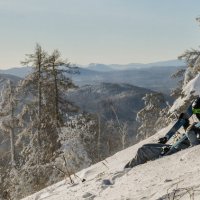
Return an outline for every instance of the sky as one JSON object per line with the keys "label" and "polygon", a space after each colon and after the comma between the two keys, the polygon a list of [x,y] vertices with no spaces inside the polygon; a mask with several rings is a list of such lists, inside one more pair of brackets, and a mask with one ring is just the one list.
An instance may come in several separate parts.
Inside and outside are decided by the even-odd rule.
{"label": "sky", "polygon": [[91,63],[117,64],[138,63],[147,63],[166,60],[175,59],[187,49],[194,48],[198,48],[200,44],[200,25],[196,22],[195,18],[200,16],[200,0],[94,0],[0,0],[0,55],[1,53],[0,65],[0,69],[21,66],[20,62],[24,60],[26,54],[33,53],[36,43],[39,43],[44,49],[50,53],[55,49],[59,49],[63,58],[67,58],[71,63],[85,65]]}

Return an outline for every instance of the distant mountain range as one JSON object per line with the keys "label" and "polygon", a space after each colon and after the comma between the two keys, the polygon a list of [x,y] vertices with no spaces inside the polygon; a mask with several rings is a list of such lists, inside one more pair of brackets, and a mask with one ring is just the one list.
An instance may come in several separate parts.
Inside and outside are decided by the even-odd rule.
{"label": "distant mountain range", "polygon": [[0,70],[0,74],[8,74],[20,77],[20,78],[24,78],[26,76],[31,72],[31,68],[29,67],[16,67],[12,68],[3,70]]}
{"label": "distant mountain range", "polygon": [[[158,91],[169,94],[170,90],[176,86],[177,81],[170,78],[171,75],[179,69],[185,67],[184,62],[177,60],[173,60],[169,61],[166,61],[147,64],[134,63],[125,65],[111,64],[113,65],[97,64],[91,64],[83,68],[79,67],[80,75],[68,75],[74,80],[76,84],[82,86],[86,84],[92,84],[104,82],[117,83],[122,83],[134,85]],[[9,74],[17,76],[23,78],[32,71],[30,67],[19,67],[17,68],[13,68],[5,70],[0,70],[0,74]]]}
{"label": "distant mountain range", "polygon": [[150,89],[156,91],[162,92],[166,94],[169,94],[171,89],[177,86],[177,80],[171,78],[170,76],[177,71],[181,67],[172,67],[168,66],[170,67],[152,67],[136,69],[129,70],[111,71],[104,72],[94,71],[86,69],[80,69],[80,75],[76,75],[72,76],[72,78],[78,85],[82,85],[99,83],[103,82],[118,83],[124,83]]}
{"label": "distant mountain range", "polygon": [[[103,72],[113,71],[120,70],[120,71],[123,70],[142,69],[154,67],[182,67],[186,65],[184,61],[175,59],[177,60],[174,60],[165,61],[150,63],[146,64],[138,63],[120,64],[107,64],[95,63],[91,63],[88,65],[83,66],[79,65],[80,69],[90,70],[94,71]],[[31,72],[31,68],[29,67],[16,67],[12,68],[3,70],[0,70],[0,73],[7,74],[9,74],[21,77],[23,78],[24,77],[29,73]]]}
{"label": "distant mountain range", "polygon": [[152,67],[179,67],[184,66],[186,65],[184,61],[180,60],[168,60],[170,61],[165,61],[150,63],[146,64],[138,63],[133,63],[121,65],[119,64],[111,64],[107,65],[103,64],[93,63],[90,64],[85,68],[96,71],[105,72],[116,70],[125,70],[138,69],[142,69]]}

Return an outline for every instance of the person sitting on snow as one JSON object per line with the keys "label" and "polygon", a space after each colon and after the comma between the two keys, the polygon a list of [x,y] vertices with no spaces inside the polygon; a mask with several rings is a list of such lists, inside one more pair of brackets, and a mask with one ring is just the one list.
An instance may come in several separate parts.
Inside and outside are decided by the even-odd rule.
{"label": "person sitting on snow", "polygon": [[192,103],[191,108],[191,115],[195,114],[199,122],[194,122],[194,123],[190,125],[189,122],[187,114],[181,113],[179,117],[179,120],[184,120],[184,124],[183,126],[186,131],[186,132],[174,145],[166,144],[169,139],[177,132],[175,131],[169,131],[164,137],[160,138],[159,137],[158,143],[154,143],[146,144],[139,148],[137,152],[135,157],[131,161],[126,164],[124,168],[131,168],[144,163],[150,160],[154,160],[158,158],[163,156],[170,155],[176,152],[189,147],[190,146],[194,146],[199,144],[200,142],[200,137],[199,139],[200,131],[200,97],[199,97]]}

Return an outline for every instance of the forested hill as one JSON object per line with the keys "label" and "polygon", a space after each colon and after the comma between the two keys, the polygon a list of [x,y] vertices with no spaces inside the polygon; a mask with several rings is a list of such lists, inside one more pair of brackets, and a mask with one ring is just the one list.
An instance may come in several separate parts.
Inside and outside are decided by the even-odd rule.
{"label": "forested hill", "polygon": [[147,89],[127,84],[107,83],[98,83],[100,84],[88,85],[83,86],[76,90],[69,92],[68,97],[71,101],[78,105],[82,109],[80,110],[86,111],[92,113],[96,113],[107,119],[115,118],[111,108],[111,105],[115,109],[117,113],[120,120],[132,122],[135,121],[136,115],[139,110],[143,108],[144,104],[145,103],[141,100],[145,95],[154,91]]}

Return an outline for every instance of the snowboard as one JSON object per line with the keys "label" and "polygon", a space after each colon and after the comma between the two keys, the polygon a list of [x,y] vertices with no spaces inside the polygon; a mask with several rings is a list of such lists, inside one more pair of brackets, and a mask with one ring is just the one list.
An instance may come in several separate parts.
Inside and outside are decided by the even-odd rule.
{"label": "snowboard", "polygon": [[[192,109],[192,104],[187,108],[186,112],[182,113],[179,118],[172,127],[166,134],[165,137],[169,138],[168,139],[168,140],[183,126],[184,126],[192,115],[193,114]],[[177,152],[177,151],[176,147],[180,144],[186,140],[187,140],[187,136],[184,134],[181,139],[178,140],[178,141],[165,151],[165,149],[163,149],[162,153],[161,151],[161,156],[171,155],[172,154],[176,152]],[[181,116],[182,114],[182,118]]]}
{"label": "snowboard", "polygon": [[192,105],[191,105],[187,108],[186,112],[182,113],[183,117],[179,117],[179,118],[172,127],[166,134],[165,137],[167,137],[168,141],[182,126],[184,126],[186,122],[186,120],[187,120],[191,117],[193,113],[192,112]]}

